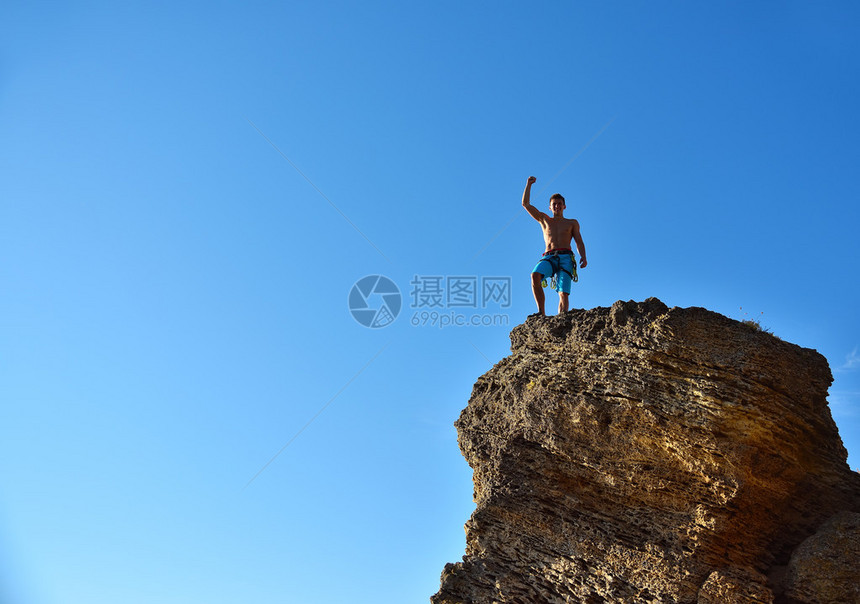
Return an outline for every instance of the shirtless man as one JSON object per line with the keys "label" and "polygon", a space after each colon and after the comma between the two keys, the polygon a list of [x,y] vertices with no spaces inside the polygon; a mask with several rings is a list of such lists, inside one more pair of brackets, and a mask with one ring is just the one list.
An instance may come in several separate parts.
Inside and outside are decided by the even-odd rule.
{"label": "shirtless man", "polygon": [[579,268],[585,268],[587,264],[585,247],[580,234],[580,227],[577,220],[565,218],[562,213],[566,207],[564,199],[560,194],[553,194],[550,200],[551,217],[540,211],[530,204],[530,189],[537,179],[533,176],[529,176],[523,195],[522,205],[534,219],[540,223],[545,241],[545,252],[531,273],[533,294],[538,307],[538,315],[545,315],[545,299],[542,282],[555,275],[556,279],[555,289],[559,294],[559,313],[567,312],[569,304],[569,296],[572,278],[575,273],[575,258],[570,247],[571,239],[575,241],[580,257]]}

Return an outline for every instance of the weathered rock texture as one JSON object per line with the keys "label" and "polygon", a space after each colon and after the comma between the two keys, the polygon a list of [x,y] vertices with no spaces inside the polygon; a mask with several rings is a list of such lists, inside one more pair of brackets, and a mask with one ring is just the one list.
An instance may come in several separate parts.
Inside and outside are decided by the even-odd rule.
{"label": "weathered rock texture", "polygon": [[550,317],[532,317],[511,332],[512,353],[476,382],[469,404],[456,423],[461,450],[474,471],[476,509],[466,526],[467,547],[463,562],[446,565],[434,604],[473,603],[641,603],[857,602],[858,568],[860,477],[846,466],[847,455],[827,406],[827,390],[833,379],[823,356],[702,308],[670,309],[654,298]]}

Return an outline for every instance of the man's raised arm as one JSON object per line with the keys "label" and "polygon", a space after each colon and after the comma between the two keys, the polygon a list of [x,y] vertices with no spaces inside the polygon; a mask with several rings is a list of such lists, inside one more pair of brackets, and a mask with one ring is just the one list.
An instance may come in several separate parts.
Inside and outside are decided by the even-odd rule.
{"label": "man's raised arm", "polygon": [[542,222],[542,218],[546,218],[547,216],[530,204],[530,190],[532,185],[536,180],[535,176],[530,176],[527,181],[527,183],[523,193],[522,201],[522,205],[535,220]]}

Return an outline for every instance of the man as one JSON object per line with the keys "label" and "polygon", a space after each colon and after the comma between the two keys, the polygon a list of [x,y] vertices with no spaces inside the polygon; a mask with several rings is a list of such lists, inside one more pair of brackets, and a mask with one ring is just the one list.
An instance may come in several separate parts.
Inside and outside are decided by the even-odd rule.
{"label": "man", "polygon": [[569,294],[573,277],[576,273],[574,256],[570,246],[571,240],[575,241],[580,258],[579,268],[585,268],[587,264],[585,247],[580,234],[580,227],[577,220],[565,218],[562,213],[566,207],[564,199],[560,194],[553,194],[550,200],[551,217],[540,211],[530,204],[530,189],[537,179],[533,176],[529,176],[523,195],[522,205],[534,219],[540,223],[545,241],[545,252],[531,273],[533,294],[538,307],[538,315],[545,315],[545,299],[543,288],[547,279],[552,277],[553,285],[559,295],[559,313],[567,312],[569,305]]}

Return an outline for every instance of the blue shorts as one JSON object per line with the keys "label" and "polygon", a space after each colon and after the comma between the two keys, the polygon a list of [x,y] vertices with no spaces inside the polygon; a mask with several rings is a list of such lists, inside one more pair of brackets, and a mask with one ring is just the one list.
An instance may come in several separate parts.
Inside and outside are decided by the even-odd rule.
{"label": "blue shorts", "polygon": [[556,280],[555,289],[557,292],[569,294],[571,290],[574,257],[572,253],[560,253],[552,255],[545,255],[535,266],[532,273],[540,273],[546,280],[556,274]]}

